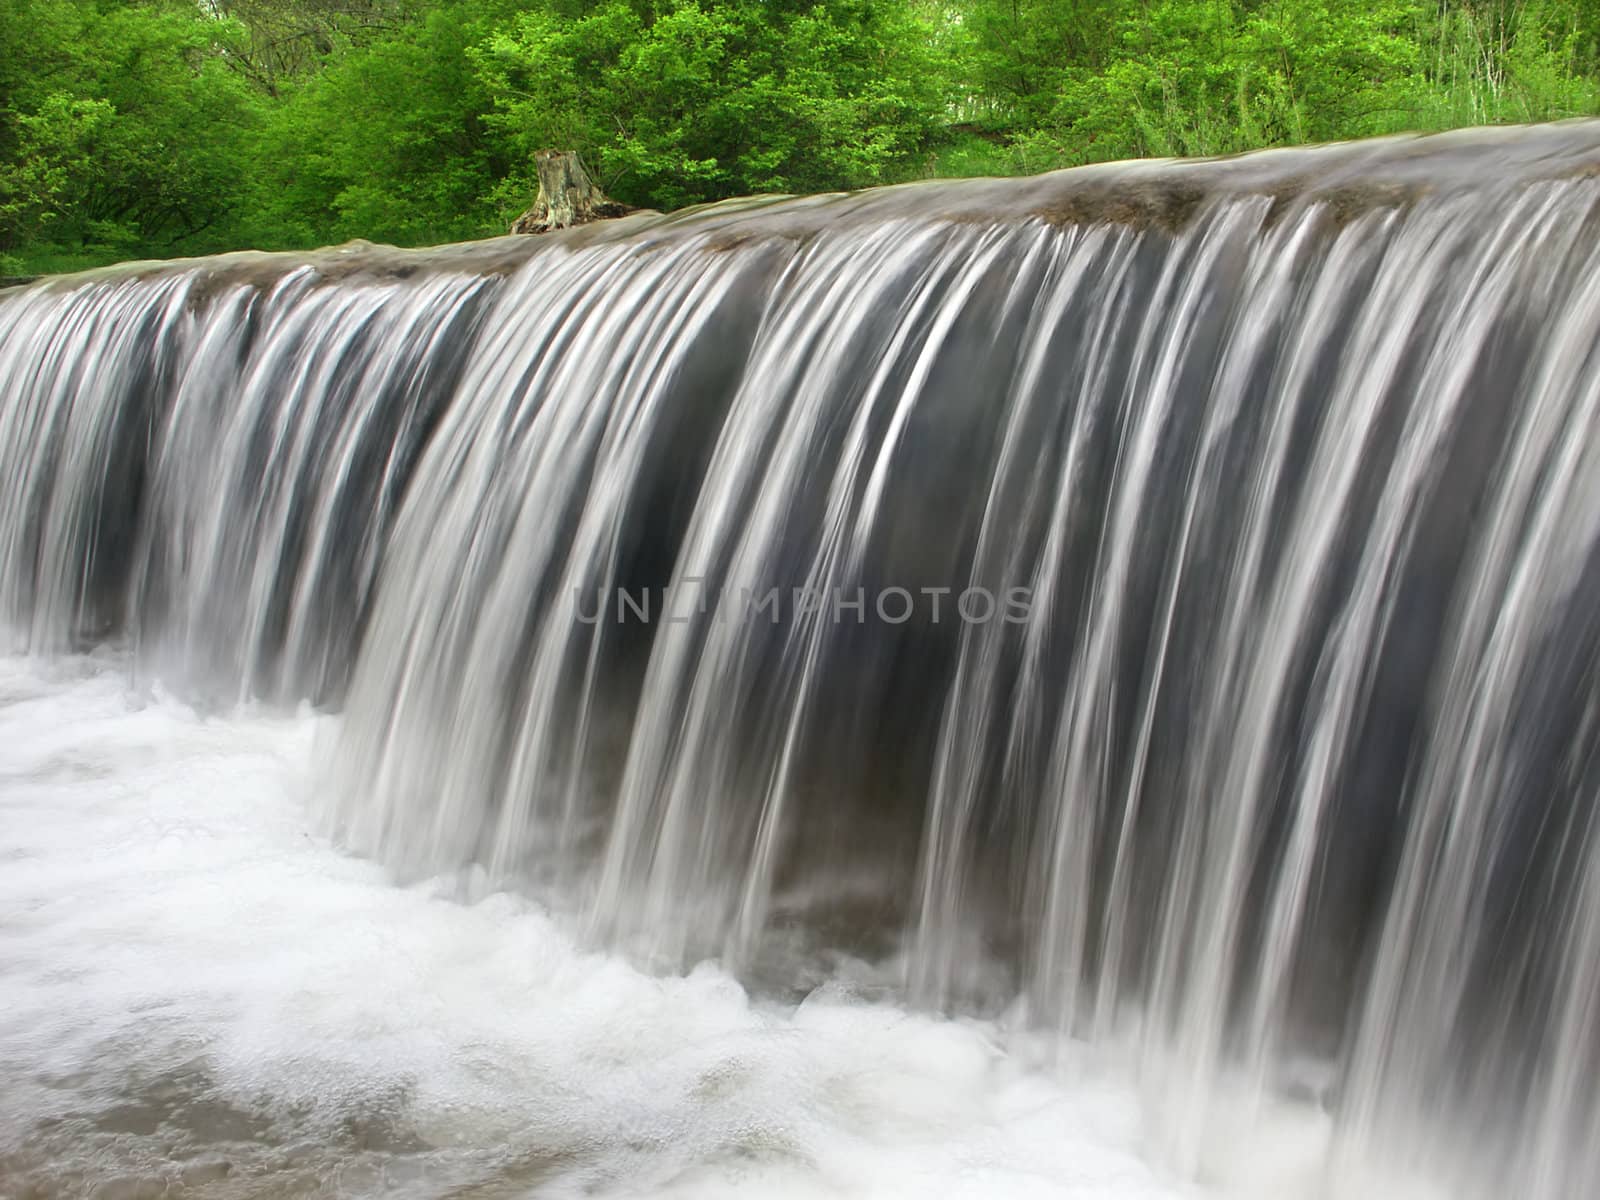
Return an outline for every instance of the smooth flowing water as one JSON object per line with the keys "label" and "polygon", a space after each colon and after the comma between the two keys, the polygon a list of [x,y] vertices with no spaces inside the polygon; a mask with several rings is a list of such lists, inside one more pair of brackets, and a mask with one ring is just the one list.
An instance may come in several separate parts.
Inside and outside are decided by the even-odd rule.
{"label": "smooth flowing water", "polygon": [[0,627],[12,653],[4,701],[8,924],[0,932],[0,989],[21,999],[3,1034],[24,1085],[6,1103],[0,1167],[35,1185],[373,1191],[441,1195],[736,1189],[892,1194],[1585,1196],[1600,1167],[1600,846],[1595,846],[1600,645],[1600,126],[1578,124],[733,206],[421,253],[366,247],[119,269],[0,294]]}

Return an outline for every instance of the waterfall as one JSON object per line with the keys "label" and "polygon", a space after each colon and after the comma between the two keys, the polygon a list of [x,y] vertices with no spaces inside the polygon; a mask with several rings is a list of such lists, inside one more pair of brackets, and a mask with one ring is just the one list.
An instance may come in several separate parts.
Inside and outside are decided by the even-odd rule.
{"label": "waterfall", "polygon": [[1333,1115],[1330,1188],[1357,1196],[1398,1177],[1439,1195],[1575,1197],[1600,1173],[1600,853],[1594,819],[1600,773],[1600,125],[1577,124],[903,188],[639,217],[557,236],[410,252],[371,247],[121,268],[0,293],[0,639],[34,654],[123,639],[140,674],[209,704],[311,702],[343,713],[327,765],[328,821],[343,843],[412,879],[448,873],[545,897],[599,939],[668,970],[715,955],[767,988],[804,990],[844,955],[899,962],[908,995],[933,1009],[1009,1012],[1020,1025],[1124,1052],[1146,1086],[1166,1162],[1202,1174],[1224,1096],[1308,1095]]}

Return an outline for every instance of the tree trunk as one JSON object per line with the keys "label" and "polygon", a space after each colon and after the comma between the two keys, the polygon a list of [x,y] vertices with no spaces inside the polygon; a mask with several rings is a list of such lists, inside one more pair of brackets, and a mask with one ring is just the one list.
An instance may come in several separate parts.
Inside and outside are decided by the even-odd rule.
{"label": "tree trunk", "polygon": [[539,185],[535,203],[512,224],[510,232],[517,234],[537,234],[624,215],[635,210],[629,206],[609,200],[591,180],[576,151],[541,150],[535,156]]}

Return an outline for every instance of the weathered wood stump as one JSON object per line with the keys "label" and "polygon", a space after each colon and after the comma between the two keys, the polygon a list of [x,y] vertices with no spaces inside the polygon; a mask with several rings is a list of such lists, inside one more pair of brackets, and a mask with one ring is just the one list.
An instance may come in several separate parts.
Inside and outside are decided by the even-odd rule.
{"label": "weathered wood stump", "polygon": [[591,180],[576,151],[541,150],[535,156],[539,185],[535,204],[514,221],[509,232],[516,234],[537,234],[625,215],[635,210],[630,206],[611,200]]}

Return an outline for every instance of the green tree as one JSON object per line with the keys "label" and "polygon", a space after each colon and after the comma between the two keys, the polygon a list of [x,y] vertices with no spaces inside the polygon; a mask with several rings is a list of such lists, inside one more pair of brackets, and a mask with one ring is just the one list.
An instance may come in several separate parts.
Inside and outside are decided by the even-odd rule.
{"label": "green tree", "polygon": [[1077,71],[1101,69],[1118,56],[1119,34],[1130,6],[1118,0],[972,0],[956,14],[968,37],[962,66],[976,99],[967,115],[979,123],[1013,132],[1028,129],[1049,118],[1060,95]]}
{"label": "green tree", "polygon": [[25,20],[18,0],[3,0],[9,7],[3,36],[6,64],[0,77],[0,251],[13,255],[26,245],[97,257],[144,251],[167,252],[228,244],[244,193],[239,167],[250,139],[259,127],[258,97],[225,65],[222,51],[237,28],[181,3],[97,4],[84,0],[29,0]]}
{"label": "green tree", "polygon": [[1593,0],[1142,0],[1134,7],[1114,0],[0,0],[0,257],[7,271],[240,247],[289,248],[359,237],[413,244],[498,233],[534,196],[532,153],[543,148],[580,149],[602,187],[620,199],[664,209],[746,193],[829,191],[941,174],[1006,173],[1124,157],[1228,153],[1263,146],[1600,113],[1600,5]]}
{"label": "green tree", "polygon": [[319,72],[287,88],[262,137],[265,158],[254,200],[253,241],[264,247],[302,245],[355,238],[409,244],[467,238],[502,231],[506,222],[495,205],[494,190],[510,166],[508,138],[487,124],[493,98],[471,64],[468,49],[486,37],[508,5],[466,3],[439,5],[385,37],[336,52]]}
{"label": "green tree", "polygon": [[[495,125],[509,136],[524,161],[541,146],[582,151],[606,191],[635,203],[667,207],[758,191],[798,192],[864,186],[907,175],[935,139],[950,106],[951,74],[942,28],[923,7],[861,0],[730,0],[667,0],[658,4],[613,2],[596,5],[544,4],[523,13],[488,41],[476,60],[496,103]],[[509,191],[526,193],[531,183],[525,167],[509,183]]]}
{"label": "green tree", "polygon": [[1118,23],[1119,54],[1100,68],[1072,70],[1047,116],[1022,137],[1026,164],[1037,169],[1054,163],[1152,156],[1223,154],[1264,146],[1362,136],[1392,127],[1394,114],[1406,110],[1420,66],[1420,47],[1408,36],[1419,15],[1410,0],[1271,0],[1248,6],[1224,0],[1159,0],[1146,11]]}

